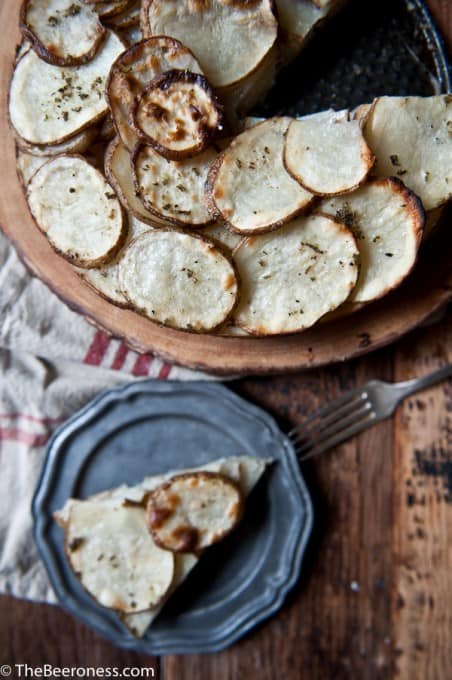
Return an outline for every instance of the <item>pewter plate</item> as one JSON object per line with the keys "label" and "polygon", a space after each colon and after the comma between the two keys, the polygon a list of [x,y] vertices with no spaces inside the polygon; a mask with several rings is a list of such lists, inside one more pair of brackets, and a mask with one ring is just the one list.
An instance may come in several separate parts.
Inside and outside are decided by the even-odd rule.
{"label": "pewter plate", "polygon": [[[150,654],[201,653],[218,651],[230,645],[280,608],[286,595],[298,579],[303,555],[312,527],[312,505],[291,443],[268,414],[240,398],[220,384],[145,381],[105,392],[80,411],[55,433],[49,445],[41,477],[33,502],[36,543],[61,606],[116,645]],[[53,512],[61,507],[69,497],[85,498],[91,494],[123,484],[135,484],[145,476],[204,464],[220,457],[239,454],[273,458],[275,462],[250,496],[243,522],[231,536],[207,551],[186,581],[175,593],[142,639],[134,638],[111,611],[98,605],[82,588],[69,567],[64,553],[63,532],[52,519]]]}

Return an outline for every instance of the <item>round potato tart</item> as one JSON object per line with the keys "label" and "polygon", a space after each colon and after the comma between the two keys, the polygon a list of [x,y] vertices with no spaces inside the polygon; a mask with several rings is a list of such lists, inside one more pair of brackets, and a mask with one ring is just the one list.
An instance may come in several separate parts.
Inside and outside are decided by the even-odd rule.
{"label": "round potato tart", "polygon": [[132,119],[135,132],[143,142],[155,148],[161,156],[174,160],[180,160],[194,156],[206,148],[215,136],[223,131],[223,114],[221,105],[204,77],[187,71],[171,70],[154,79],[137,98],[132,109]]}
{"label": "round potato tart", "polygon": [[297,332],[311,326],[328,312],[338,307],[348,298],[357,281],[359,269],[359,254],[355,239],[350,231],[342,225],[323,215],[296,218],[276,233],[255,236],[245,239],[235,251],[234,257],[242,284],[240,301],[234,315],[235,322],[250,333],[260,335],[271,335]]}
{"label": "round potato tart", "polygon": [[37,145],[58,144],[66,141],[82,130],[98,121],[104,116],[108,109],[104,94],[106,81],[112,63],[124,49],[122,41],[115,34],[108,32],[105,42],[91,61],[80,66],[63,68],[49,64],[41,59],[33,50],[28,51],[15,66],[10,86],[9,99],[9,113],[11,122],[18,136],[27,142]]}
{"label": "round potato tart", "polygon": [[233,264],[212,242],[190,234],[170,230],[158,229],[139,236],[128,248],[120,264],[120,283],[122,291],[135,309],[154,321],[171,327],[199,332],[211,331],[222,324],[232,312],[238,296],[238,282]]}
{"label": "round potato tart", "polygon": [[276,41],[278,25],[271,0],[257,0],[242,2],[234,0],[143,0],[141,26],[145,37],[152,35],[167,35],[176,38],[193,51],[213,88],[227,88],[243,80],[256,70]]}
{"label": "round potato tart", "polygon": [[288,172],[284,165],[283,158],[285,135],[292,119],[287,117],[276,117],[265,121],[246,130],[236,137],[214,163],[210,169],[206,190],[211,212],[235,231],[248,235],[272,230],[289,221],[307,207],[313,199],[313,194],[302,187]]}
{"label": "round potato tart", "polygon": [[291,122],[287,131],[284,149],[284,162],[288,171],[300,184],[313,193],[320,195],[336,195],[351,191],[364,182],[373,165],[375,159],[364,137],[360,121],[351,119],[348,111],[335,112],[331,111],[302,118]]}
{"label": "round potato tart", "polygon": [[421,202],[400,180],[393,178],[373,180],[349,195],[322,200],[318,209],[333,216],[335,220],[344,224],[355,234],[360,254],[361,269],[357,285],[350,298],[350,302],[363,303],[378,299],[400,284],[404,278],[408,275],[415,263],[424,228],[425,215]]}
{"label": "round potato tart", "polygon": [[151,147],[146,146],[136,148],[132,158],[135,186],[137,192],[147,210],[158,218],[180,226],[186,225],[192,228],[201,227],[211,223],[213,219],[208,210],[205,200],[205,185],[210,167],[217,156],[217,151],[211,147],[207,149],[193,158],[179,161],[168,160]]}
{"label": "round potato tart", "polygon": [[21,10],[20,21],[20,27],[23,35],[31,41],[32,45],[38,56],[51,64],[59,66],[75,66],[85,63],[93,58],[100,46],[105,36],[105,29],[101,24],[98,16],[92,7],[80,0],[24,0]]}
{"label": "round potato tart", "polygon": [[201,67],[189,49],[173,38],[165,36],[156,36],[132,46],[120,55],[113,65],[111,71],[107,86],[107,95],[117,132],[125,146],[132,151],[138,139],[131,126],[131,111],[137,97],[153,79],[165,72],[176,69],[201,74]]}
{"label": "round potato tart", "polygon": [[429,211],[442,205],[452,198],[452,94],[431,97],[381,97],[375,101],[369,113],[364,132],[367,140],[376,157],[374,172],[379,177],[395,175],[422,200],[425,210]]}
{"label": "round potato tart", "polygon": [[175,552],[198,552],[217,542],[233,530],[241,518],[244,504],[240,487],[236,482],[220,474],[209,472],[197,472],[177,475],[148,494],[146,508],[149,529],[156,544],[165,549]]}
{"label": "round potato tart", "polygon": [[141,507],[135,507],[127,502],[119,503],[86,500],[82,503],[74,504],[69,513],[69,520],[66,531],[66,550],[70,564],[85,589],[102,605],[124,613],[132,613],[149,609],[159,603],[168,591],[173,581],[174,569],[174,554],[157,546],[150,535],[147,526],[146,515]]}
{"label": "round potato tart", "polygon": [[57,156],[46,163],[35,173],[28,184],[27,197],[30,209],[39,229],[45,234],[53,248],[71,262],[82,267],[95,267],[105,263],[112,259],[124,243],[127,236],[127,225],[123,215],[122,207],[114,192],[101,173],[80,156]]}

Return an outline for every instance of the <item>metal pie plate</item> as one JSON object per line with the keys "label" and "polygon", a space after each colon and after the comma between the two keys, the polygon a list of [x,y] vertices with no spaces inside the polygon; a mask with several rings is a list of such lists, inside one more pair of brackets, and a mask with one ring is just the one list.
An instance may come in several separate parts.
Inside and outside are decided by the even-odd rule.
{"label": "metal pie plate", "polygon": [[[150,654],[199,653],[214,652],[227,647],[277,610],[298,579],[303,555],[312,526],[312,505],[291,443],[268,414],[238,397],[220,384],[146,381],[127,385],[104,393],[79,412],[55,433],[49,445],[46,459],[33,503],[36,543],[61,606],[116,645]],[[85,498],[94,493],[121,485],[138,483],[146,476],[201,465],[218,458],[233,455],[251,455],[275,460],[248,499],[245,515],[237,530],[222,542],[208,549],[185,582],[177,589],[143,638],[136,638],[122,625],[114,612],[99,605],[81,586],[70,568],[64,552],[63,531],[52,518],[53,514],[70,497]]]}

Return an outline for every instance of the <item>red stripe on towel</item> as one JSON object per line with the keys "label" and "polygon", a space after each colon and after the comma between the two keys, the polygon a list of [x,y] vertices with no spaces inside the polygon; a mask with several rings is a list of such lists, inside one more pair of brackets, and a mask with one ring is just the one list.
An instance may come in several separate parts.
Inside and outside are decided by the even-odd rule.
{"label": "red stripe on towel", "polygon": [[124,343],[121,343],[118,348],[116,352],[115,356],[111,365],[112,370],[120,370],[123,366],[125,362],[128,352],[129,351],[127,347]]}
{"label": "red stripe on towel", "polygon": [[25,444],[30,447],[40,447],[45,445],[49,437],[49,434],[34,434],[12,428],[0,428],[0,441],[16,441]]}
{"label": "red stripe on towel", "polygon": [[102,331],[97,331],[83,361],[85,364],[94,365],[100,365],[105,355],[111,340],[111,337],[106,333]]}
{"label": "red stripe on towel", "polygon": [[158,379],[160,380],[164,380],[168,378],[170,372],[172,367],[170,364],[164,363],[161,368],[158,375]]}
{"label": "red stripe on towel", "polygon": [[144,354],[138,356],[135,362],[134,366],[132,370],[132,374],[136,376],[145,376],[149,375],[150,368],[153,360],[153,356],[148,354]]}

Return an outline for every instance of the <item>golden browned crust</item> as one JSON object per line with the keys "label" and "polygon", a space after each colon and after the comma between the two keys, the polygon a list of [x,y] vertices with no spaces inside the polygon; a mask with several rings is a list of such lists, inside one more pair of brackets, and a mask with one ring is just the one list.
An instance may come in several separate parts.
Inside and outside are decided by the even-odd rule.
{"label": "golden browned crust", "polygon": [[[153,147],[160,155],[171,160],[183,160],[194,156],[204,150],[224,129],[224,118],[223,107],[213,91],[205,77],[199,74],[173,69],[155,77],[136,99],[131,111],[131,121],[134,132],[143,143]],[[147,96],[158,90],[164,92],[177,83],[189,83],[202,89],[207,95],[215,115],[215,126],[209,126],[203,118],[201,113],[198,109],[192,113],[192,119],[196,124],[196,135],[198,142],[194,138],[184,150],[173,150],[150,136],[141,128],[137,119],[137,113]],[[154,116],[157,120],[159,115],[156,111]],[[199,120],[194,117],[199,115]]]}
{"label": "golden browned crust", "polygon": [[43,44],[28,24],[27,15],[28,7],[33,0],[23,0],[20,11],[19,20],[19,27],[24,38],[30,40],[32,48],[41,59],[52,65],[63,67],[70,67],[82,65],[92,60],[98,51],[105,39],[107,34],[104,25],[103,27],[99,20],[96,29],[96,38],[90,50],[83,55],[78,57],[65,57],[57,55],[56,50],[52,50],[52,46],[47,46]]}
{"label": "golden browned crust", "polygon": [[148,527],[154,541],[159,547],[177,553],[184,553],[191,552],[198,553],[201,547],[199,543],[201,537],[197,528],[190,525],[185,525],[177,528],[173,533],[172,538],[176,541],[176,546],[167,544],[160,536],[159,531],[167,520],[176,510],[180,499],[174,494],[168,494],[166,498],[159,499],[159,496],[172,488],[174,482],[182,480],[191,480],[194,491],[201,480],[214,480],[232,488],[237,495],[237,502],[234,507],[234,515],[231,519],[231,526],[223,532],[216,532],[210,545],[216,543],[234,530],[242,518],[245,504],[240,486],[236,481],[222,474],[208,471],[200,471],[202,472],[184,473],[174,476],[147,494],[145,499]]}

